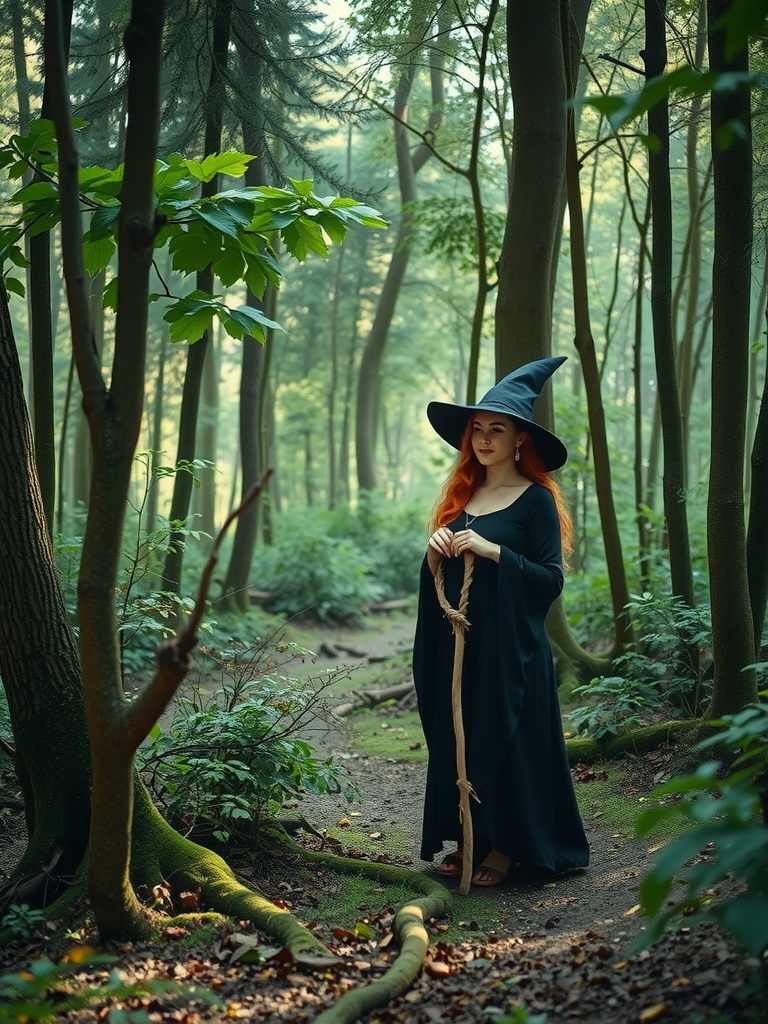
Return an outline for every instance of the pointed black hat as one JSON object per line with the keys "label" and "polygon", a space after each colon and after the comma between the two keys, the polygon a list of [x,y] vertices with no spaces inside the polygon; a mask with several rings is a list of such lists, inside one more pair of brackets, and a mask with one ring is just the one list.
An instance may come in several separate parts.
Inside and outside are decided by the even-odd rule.
{"label": "pointed black hat", "polygon": [[497,412],[511,417],[530,434],[536,449],[548,471],[560,468],[567,461],[567,449],[561,440],[553,433],[533,421],[533,404],[547,380],[568,357],[559,356],[540,359],[525,364],[506,376],[487,392],[478,404],[463,406],[431,401],[426,410],[431,424],[439,435],[456,449],[460,449],[462,439],[470,414],[475,411]]}

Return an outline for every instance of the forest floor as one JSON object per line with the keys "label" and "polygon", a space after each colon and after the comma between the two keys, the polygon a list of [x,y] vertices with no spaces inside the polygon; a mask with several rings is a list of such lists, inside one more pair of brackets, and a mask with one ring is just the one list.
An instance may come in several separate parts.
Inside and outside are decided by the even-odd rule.
{"label": "forest floor", "polygon": [[[459,895],[455,881],[446,883],[455,893],[451,918],[427,923],[432,943],[427,962],[415,986],[386,1007],[368,1014],[367,1024],[458,1022],[462,1024],[503,1024],[526,1019],[532,1024],[672,1021],[693,1024],[746,1024],[767,1019],[758,966],[714,926],[683,927],[649,949],[633,954],[628,947],[646,923],[638,907],[638,885],[665,839],[637,839],[632,822],[656,783],[671,774],[674,752],[664,748],[650,755],[625,757],[621,762],[573,769],[576,789],[592,851],[589,869],[555,878],[518,870],[501,886]],[[151,1022],[194,1024],[236,1019],[291,1024],[310,1022],[345,991],[381,977],[396,955],[390,940],[393,911],[413,897],[413,892],[304,865],[294,857],[267,862],[242,849],[232,863],[260,892],[291,911],[339,957],[340,966],[316,968],[301,964],[246,927],[229,934],[170,928],[152,946],[111,945],[123,980],[173,979],[175,993],[107,1000],[98,996],[90,1008],[57,1013],[56,1020],[74,1022],[139,1020],[128,1012],[146,1011]],[[426,758],[414,713],[392,701],[383,707],[313,727],[307,739],[322,753],[345,765],[361,796],[350,805],[340,795],[306,798],[286,813],[301,813],[315,828],[299,837],[308,847],[397,864],[438,877],[434,866],[418,859]],[[303,630],[302,643],[321,653],[298,670],[314,677],[344,669],[329,696],[338,703],[348,691],[361,691],[408,678],[408,651],[413,624],[407,616],[379,616],[367,629]],[[58,960],[64,950],[39,933],[0,952],[0,975],[18,970],[44,954]],[[19,815],[0,817],[0,883],[23,842],[23,824]],[[189,984],[213,991],[220,1004],[214,1008],[190,997]],[[86,967],[82,976],[103,987],[108,977],[101,968]],[[67,943],[92,941],[86,930],[72,934]],[[0,1022],[18,1018],[5,1017],[0,997]]]}

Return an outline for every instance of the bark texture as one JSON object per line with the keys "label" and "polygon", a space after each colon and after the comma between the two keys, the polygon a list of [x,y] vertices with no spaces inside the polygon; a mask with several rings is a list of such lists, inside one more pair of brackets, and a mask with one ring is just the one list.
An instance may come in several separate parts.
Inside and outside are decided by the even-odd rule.
{"label": "bark texture", "polygon": [[90,764],[86,744],[73,744],[73,736],[85,737],[85,720],[76,644],[70,629],[56,571],[34,462],[31,430],[23,395],[22,380],[6,296],[0,292],[0,554],[0,675],[6,692],[13,725],[17,769],[24,796],[30,843],[14,876],[36,875],[56,863],[56,873],[74,874],[84,854],[89,818]]}
{"label": "bark texture", "polygon": [[[749,370],[751,256],[752,244],[752,150],[749,88],[743,87],[730,91],[713,91],[711,98],[711,134],[713,142],[714,220],[711,449],[707,528],[714,666],[714,689],[709,713],[713,716],[737,711],[757,696],[754,670],[744,668],[754,662],[755,648],[752,609],[749,598],[744,515],[743,474]],[[728,0],[708,0],[710,69],[721,73],[748,71],[746,48],[728,58],[723,28],[713,28],[732,5]]]}

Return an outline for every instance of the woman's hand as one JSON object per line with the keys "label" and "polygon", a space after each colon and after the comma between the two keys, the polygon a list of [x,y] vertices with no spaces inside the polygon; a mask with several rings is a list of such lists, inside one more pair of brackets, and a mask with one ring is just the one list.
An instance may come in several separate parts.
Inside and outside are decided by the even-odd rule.
{"label": "woman's hand", "polygon": [[501,550],[500,545],[491,542],[481,536],[471,529],[466,529],[453,534],[453,553],[457,556],[461,556],[467,551],[471,551],[478,556],[491,559],[499,563]]}
{"label": "woman's hand", "polygon": [[450,530],[445,527],[441,527],[434,532],[429,538],[427,548],[427,559],[429,567],[433,575],[436,573],[439,564],[442,558],[451,557],[455,554],[454,549],[454,535]]}

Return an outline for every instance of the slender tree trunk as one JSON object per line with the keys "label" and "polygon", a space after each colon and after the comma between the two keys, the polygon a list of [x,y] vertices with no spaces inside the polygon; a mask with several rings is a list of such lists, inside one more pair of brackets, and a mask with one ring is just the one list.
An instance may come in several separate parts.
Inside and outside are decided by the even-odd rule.
{"label": "slender tree trunk", "polygon": [[766,362],[760,407],[751,455],[752,483],[749,510],[746,549],[750,600],[754,635],[755,661],[761,661],[762,636],[768,604],[768,545],[765,540],[768,535],[768,362]]}
{"label": "slender tree trunk", "polygon": [[600,391],[600,379],[589,313],[586,253],[574,121],[571,115],[566,165],[570,222],[570,245],[573,280],[575,335],[574,343],[580,358],[587,398],[590,436],[592,445],[598,505],[612,600],[614,623],[614,647],[611,657],[615,657],[634,641],[632,626],[626,611],[629,595],[612,487],[609,447],[603,406]]}
{"label": "slender tree trunk", "polygon": [[641,225],[640,243],[638,250],[637,283],[634,306],[633,379],[635,396],[633,410],[634,436],[634,476],[636,517],[638,533],[638,547],[641,591],[645,593],[650,587],[650,544],[647,511],[644,507],[646,498],[643,474],[643,436],[644,382],[642,354],[643,322],[643,311],[645,300],[645,271],[647,259],[647,236],[650,220],[650,196],[648,196],[644,218]]}
{"label": "slender tree trunk", "polygon": [[[707,172],[703,188],[699,181],[698,156],[699,133],[703,96],[695,96],[692,101],[686,136],[686,179],[689,211],[688,222],[688,237],[686,241],[684,264],[681,268],[680,279],[687,282],[685,316],[679,349],[678,362],[683,430],[683,440],[686,462],[686,475],[688,470],[690,419],[694,383],[693,368],[693,340],[697,322],[702,266],[701,243],[701,212],[710,172]],[[704,62],[706,43],[706,13],[705,0],[698,0],[695,64],[698,69]]]}
{"label": "slender tree trunk", "polygon": [[[43,232],[30,239],[29,300],[31,317],[30,332],[33,400],[33,426],[35,442],[35,459],[49,533],[53,529],[56,486],[53,362],[54,335],[51,311],[51,232]],[[73,4],[72,0],[57,0],[61,18],[64,53],[68,56],[69,50]],[[46,79],[40,116],[51,118],[51,98],[49,85]]]}
{"label": "slender tree trunk", "polygon": [[[155,472],[162,459],[163,435],[162,431],[164,407],[165,368],[167,339],[164,333],[160,340],[157,369],[152,407],[152,415],[150,441],[149,447],[153,453],[150,459],[150,480],[143,526],[146,534],[150,535],[156,530],[159,501],[159,482]],[[155,560],[154,552],[150,549],[148,553],[148,561],[153,564]]]}
{"label": "slender tree trunk", "polygon": [[[219,402],[219,372],[220,344],[213,337],[208,344],[203,371],[201,394],[202,401],[199,431],[199,458],[215,467],[217,463],[217,445]],[[200,517],[198,522],[199,529],[213,538],[216,530],[216,486],[217,474],[215,469],[206,469],[201,472],[200,486],[195,495],[195,505]]]}
{"label": "slender tree trunk", "polygon": [[[218,152],[221,144],[225,75],[230,33],[232,0],[216,0],[213,21],[212,53],[206,103],[205,155]],[[194,461],[197,438],[197,425],[203,373],[210,332],[206,331],[201,339],[189,347],[182,397],[176,464]],[[184,533],[180,530],[173,530],[162,576],[161,590],[175,594],[180,593],[184,553]],[[172,523],[184,523],[189,516],[193,479],[189,472],[176,472],[169,518]],[[210,266],[197,273],[196,288],[210,294],[213,290],[213,271]],[[204,197],[216,194],[218,176],[202,184],[201,192]]]}
{"label": "slender tree trunk", "polygon": [[94,467],[78,585],[82,672],[92,765],[88,892],[98,927],[104,937],[140,934],[148,929],[146,919],[128,879],[133,799],[133,756],[142,736],[135,731],[133,705],[125,700],[122,687],[115,596],[121,555],[124,514],[133,468],[133,458],[142,420],[149,280],[156,226],[154,203],[154,169],[159,123],[163,5],[155,0],[134,0],[124,39],[129,65],[129,109],[135,112],[129,120],[126,138],[125,172],[118,232],[119,273],[114,355],[110,386],[107,391],[93,335],[82,253],[82,225],[79,207],[78,155],[69,106],[67,70],[58,5],[50,0],[46,9],[46,79],[51,88],[59,149],[59,179],[64,268],[75,357],[93,442]]}
{"label": "slender tree trunk", "polygon": [[[663,436],[663,483],[664,505],[669,544],[672,592],[692,608],[695,604],[687,519],[685,465],[682,424],[672,326],[672,227],[669,167],[669,117],[667,100],[662,98],[648,112],[648,133],[657,140],[648,157],[652,212],[651,303],[657,380]],[[665,12],[667,0],[645,0],[646,28],[646,46],[643,54],[647,80],[652,79],[663,73],[667,61]]]}
{"label": "slender tree trunk", "polygon": [[[408,103],[421,48],[414,48],[412,63],[403,70],[395,90],[394,113],[394,134],[401,204],[403,208],[388,270],[379,298],[373,324],[364,349],[359,374],[356,413],[356,447],[358,486],[361,491],[376,489],[378,483],[375,459],[376,413],[379,397],[381,367],[389,330],[410,257],[413,215],[406,207],[416,201],[416,176],[431,155],[430,147],[421,143],[411,155],[410,148],[411,135],[405,125],[408,120]],[[443,122],[444,102],[443,63],[447,45],[440,45],[430,49],[432,107],[426,131],[434,138]],[[423,37],[424,17],[422,13],[420,33],[415,38]]]}
{"label": "slender tree trunk", "polygon": [[[707,530],[714,665],[714,688],[709,714],[715,716],[737,711],[757,697],[754,669],[745,668],[755,661],[754,615],[759,617],[758,587],[754,585],[755,603],[750,605],[744,518],[743,482],[746,412],[748,393],[749,325],[752,236],[752,150],[749,88],[743,87],[732,91],[713,91],[711,98],[711,136],[713,141],[714,227],[712,358],[712,407],[710,477],[707,512]],[[726,53],[725,32],[718,24],[733,4],[727,0],[707,0],[710,70],[724,74],[747,74],[748,59],[745,47],[730,58]],[[764,527],[766,508],[758,499],[754,507],[755,526]],[[738,132],[729,129],[738,123]]]}

